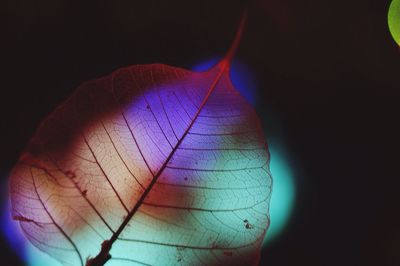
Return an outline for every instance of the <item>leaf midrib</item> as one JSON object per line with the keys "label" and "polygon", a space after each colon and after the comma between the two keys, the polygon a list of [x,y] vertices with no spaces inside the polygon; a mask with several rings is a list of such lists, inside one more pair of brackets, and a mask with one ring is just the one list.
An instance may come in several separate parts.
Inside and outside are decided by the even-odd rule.
{"label": "leaf midrib", "polygon": [[[103,255],[105,259],[110,251],[114,242],[118,239],[119,236],[135,214],[144,201],[147,196],[157,181],[159,177],[163,172],[173,156],[186,136],[189,132],[208,100],[223,75],[229,68],[229,62],[223,59],[216,67],[220,67],[219,71],[212,83],[198,110],[197,111],[191,122],[177,143],[173,148],[163,164],[157,173],[153,176],[152,180],[139,199],[133,208],[129,212],[124,220],[119,227],[107,242],[108,246],[105,250],[102,248],[98,255],[93,259],[95,259]],[[106,261],[102,261],[100,265],[104,265]],[[152,173],[149,165],[147,164],[151,173]],[[143,159],[145,160],[143,153],[142,155]],[[107,251],[107,254],[103,254],[103,253]]]}

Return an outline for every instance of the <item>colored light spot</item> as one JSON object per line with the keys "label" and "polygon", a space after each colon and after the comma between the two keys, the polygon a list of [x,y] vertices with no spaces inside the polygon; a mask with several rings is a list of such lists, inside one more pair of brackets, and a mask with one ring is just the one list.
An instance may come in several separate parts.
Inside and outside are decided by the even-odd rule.
{"label": "colored light spot", "polygon": [[[251,69],[243,63],[238,60],[234,59],[232,63],[230,74],[231,80],[234,86],[240,91],[241,95],[245,97],[249,103],[255,106],[256,102],[257,88],[256,78],[252,73]],[[221,58],[215,57],[202,61],[190,68],[194,71],[205,71],[209,69],[221,60],[219,59]]]}
{"label": "colored light spot", "polygon": [[289,221],[295,202],[295,187],[293,173],[284,150],[278,142],[271,141],[269,145],[270,154],[271,154],[270,168],[273,178],[273,190],[270,203],[270,213],[271,223],[264,241],[264,245],[277,238],[285,229]]}
{"label": "colored light spot", "polygon": [[17,222],[13,221],[11,217],[10,206],[10,202],[6,201],[1,208],[2,210],[0,223],[2,235],[6,239],[8,243],[10,248],[17,253],[22,260],[26,261],[26,241],[19,226]]}
{"label": "colored light spot", "polygon": [[[270,205],[270,215],[271,223],[266,237],[264,241],[264,245],[275,239],[283,232],[289,221],[295,202],[295,184],[292,170],[289,164],[288,156],[284,147],[279,140],[274,140],[269,142],[269,148],[271,156],[270,168],[273,178],[273,190]],[[234,85],[247,100],[254,106],[256,105],[257,93],[257,86],[254,75],[251,74],[251,70],[244,64],[237,60],[234,60],[231,69],[231,79]],[[219,61],[219,58],[212,58],[201,62],[193,67],[192,70],[197,71],[204,71],[209,69]],[[268,127],[273,129],[273,126]]]}
{"label": "colored light spot", "polygon": [[[3,204],[0,219],[1,232],[8,243],[10,247],[20,258],[26,266],[62,266],[59,262],[52,258],[48,255],[46,253],[42,252],[34,246],[26,239],[18,222],[14,221],[11,217],[11,207],[9,201],[7,201]],[[3,187],[7,187],[5,184]]]}
{"label": "colored light spot", "polygon": [[388,15],[388,23],[390,32],[393,38],[398,45],[400,45],[400,0],[393,0],[389,8]]}
{"label": "colored light spot", "polygon": [[62,266],[60,263],[45,253],[40,251],[29,242],[27,242],[26,254],[27,260],[27,266]]}

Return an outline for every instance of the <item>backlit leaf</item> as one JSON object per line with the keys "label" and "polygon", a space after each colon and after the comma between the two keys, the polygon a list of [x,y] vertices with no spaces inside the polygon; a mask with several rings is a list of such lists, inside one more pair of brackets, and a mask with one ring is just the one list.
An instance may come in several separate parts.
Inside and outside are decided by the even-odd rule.
{"label": "backlit leaf", "polygon": [[27,238],[37,247],[66,265],[230,265],[235,264],[246,265],[257,264],[261,245],[269,223],[268,212],[271,189],[271,177],[269,171],[269,155],[259,120],[254,110],[232,85],[229,75],[230,62],[238,44],[243,27],[243,20],[234,43],[224,59],[208,71],[195,72],[160,64],[136,65],[120,69],[105,77],[82,84],[72,96],[43,121],[11,174],[12,217],[19,222]]}

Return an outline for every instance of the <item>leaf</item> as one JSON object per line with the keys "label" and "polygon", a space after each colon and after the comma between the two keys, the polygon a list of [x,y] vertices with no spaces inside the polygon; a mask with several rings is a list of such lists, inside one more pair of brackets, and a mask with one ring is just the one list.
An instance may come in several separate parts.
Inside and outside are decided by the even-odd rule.
{"label": "leaf", "polygon": [[52,113],[40,126],[11,174],[12,216],[19,222],[26,237],[37,247],[66,265],[177,265],[257,264],[260,248],[269,223],[268,212],[271,189],[271,177],[269,171],[269,155],[258,118],[254,110],[232,85],[229,75],[230,63],[243,30],[244,18],[231,48],[224,59],[208,71],[198,73],[161,64],[136,65],[120,69],[105,77],[82,84],[72,96]]}

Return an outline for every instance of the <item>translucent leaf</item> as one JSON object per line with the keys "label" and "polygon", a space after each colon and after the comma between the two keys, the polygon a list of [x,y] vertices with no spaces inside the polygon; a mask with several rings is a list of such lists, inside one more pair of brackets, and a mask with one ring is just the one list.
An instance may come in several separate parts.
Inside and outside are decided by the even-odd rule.
{"label": "translucent leaf", "polygon": [[229,75],[229,65],[241,35],[242,25],[231,49],[223,60],[208,71],[194,72],[161,64],[137,65],[120,69],[107,76],[81,85],[72,96],[43,121],[11,174],[12,217],[19,222],[26,237],[37,247],[66,265],[172,265],[181,264],[185,265],[254,264],[258,262],[260,248],[269,223],[268,212],[271,189],[271,178],[268,167],[269,156],[259,120],[254,110],[232,85]]}

